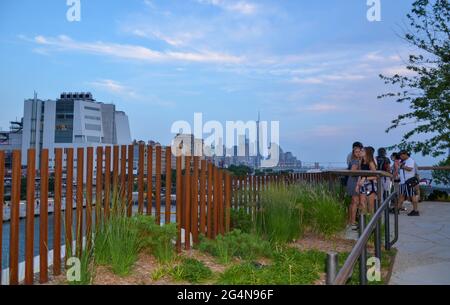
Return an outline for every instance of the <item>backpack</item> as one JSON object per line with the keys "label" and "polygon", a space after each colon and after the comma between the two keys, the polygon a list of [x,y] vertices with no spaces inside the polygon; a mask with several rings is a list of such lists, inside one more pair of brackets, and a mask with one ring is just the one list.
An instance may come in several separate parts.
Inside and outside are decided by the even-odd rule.
{"label": "backpack", "polygon": [[377,157],[377,170],[382,171],[389,172],[390,160],[386,157]]}

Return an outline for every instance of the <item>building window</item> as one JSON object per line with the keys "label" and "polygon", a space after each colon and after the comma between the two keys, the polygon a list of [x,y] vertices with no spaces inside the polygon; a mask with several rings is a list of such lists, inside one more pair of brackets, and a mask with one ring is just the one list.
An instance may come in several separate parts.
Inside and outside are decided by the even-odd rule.
{"label": "building window", "polygon": [[98,108],[86,106],[83,108],[86,110],[96,111],[100,112],[100,109]]}
{"label": "building window", "polygon": [[91,136],[87,136],[87,142],[92,143],[100,143],[100,137]]}
{"label": "building window", "polygon": [[97,116],[93,116],[87,115],[86,114],[85,119],[100,121],[101,119],[101,118]]}
{"label": "building window", "polygon": [[85,128],[86,130],[97,131],[101,131],[101,125],[91,124],[85,124]]}

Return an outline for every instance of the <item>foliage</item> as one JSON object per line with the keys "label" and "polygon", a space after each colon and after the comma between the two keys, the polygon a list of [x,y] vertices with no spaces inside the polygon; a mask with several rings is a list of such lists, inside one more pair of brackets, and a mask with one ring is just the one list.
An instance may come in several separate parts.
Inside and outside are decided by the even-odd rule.
{"label": "foliage", "polygon": [[[86,248],[81,252],[80,263],[80,281],[71,281],[70,280],[69,285],[88,285],[92,284],[93,276],[94,273],[93,254],[92,248]],[[71,247],[70,246],[67,253],[71,253]]]}
{"label": "foliage", "polygon": [[249,167],[244,165],[238,165],[240,166],[235,165],[231,165],[227,170],[231,172],[233,176],[245,176],[252,173],[252,168]]}
{"label": "foliage", "polygon": [[320,274],[324,272],[326,254],[318,251],[312,251],[300,252],[294,248],[280,247],[274,252],[273,264],[264,266],[254,262],[247,262],[229,267],[219,278],[218,284],[233,285],[290,285],[312,284],[320,278]]}
{"label": "foliage", "polygon": [[[436,183],[444,185],[450,185],[450,170],[435,170],[433,171],[432,172],[432,176]],[[450,166],[450,155],[447,159],[440,162],[436,165],[437,167]]]}
{"label": "foliage", "polygon": [[125,276],[129,274],[135,262],[137,261],[138,255],[142,245],[139,231],[137,227],[137,223],[135,218],[129,218],[125,215],[113,215],[107,220],[102,222],[97,229],[94,239],[94,255],[96,264],[101,265],[106,265],[111,266],[113,272],[121,276]]}
{"label": "foliage", "polygon": [[153,217],[145,216],[137,216],[137,223],[139,231],[141,235],[143,248],[148,248],[151,252],[151,254],[157,258],[161,262],[167,262],[173,260],[175,256],[175,251],[174,240],[176,239],[177,229],[177,225],[173,223],[162,226],[158,225]]}
{"label": "foliage", "polygon": [[301,220],[302,213],[301,208],[296,202],[295,195],[291,192],[291,188],[279,188],[274,186],[263,192],[261,202],[261,211],[257,216],[257,229],[258,233],[272,241],[277,242],[290,242],[299,237],[303,231]]}
{"label": "foliage", "polygon": [[258,232],[272,241],[281,242],[289,242],[300,237],[305,230],[326,236],[330,236],[342,230],[345,226],[346,213],[344,204],[338,199],[336,194],[331,193],[325,185],[309,185],[305,183],[292,185],[286,187],[272,188],[264,192],[262,196],[261,205],[262,209],[258,216],[257,223]]}
{"label": "foliage", "polygon": [[271,246],[269,242],[263,240],[256,235],[241,232],[240,230],[234,230],[224,235],[217,236],[215,240],[206,239],[205,237],[201,236],[198,248],[200,250],[218,258],[219,262],[226,264],[230,262],[234,258],[238,258],[246,260],[255,259],[262,256],[271,256]]}
{"label": "foliage", "polygon": [[[417,0],[413,3],[411,12],[407,16],[411,29],[406,32],[404,38],[406,42],[419,49],[417,54],[410,55],[406,68],[409,72],[403,76],[398,74],[391,76],[380,76],[386,84],[395,85],[400,88],[399,92],[382,94],[379,98],[395,98],[398,103],[409,103],[411,112],[400,115],[392,121],[392,125],[388,128],[387,132],[408,124],[413,124],[417,126],[405,134],[400,144],[390,147],[390,149],[399,148],[434,156],[444,155],[450,147],[450,117],[449,113],[450,105],[450,2],[446,0]],[[413,141],[412,136],[420,134],[431,134],[430,138],[422,141]]]}
{"label": "foliage", "polygon": [[246,233],[250,233],[253,229],[254,225],[250,215],[245,209],[241,208],[237,210],[232,209],[231,212],[230,219],[231,217],[231,225],[232,229],[236,229]]}
{"label": "foliage", "polygon": [[170,275],[177,281],[187,281],[190,283],[200,283],[208,279],[212,276],[212,271],[208,267],[204,265],[204,263],[195,259],[189,258],[183,258],[181,263],[170,270]]}
{"label": "foliage", "polygon": [[433,192],[428,196],[428,200],[431,201],[445,201],[445,202],[450,200],[449,195],[447,192],[439,190],[433,190]]}

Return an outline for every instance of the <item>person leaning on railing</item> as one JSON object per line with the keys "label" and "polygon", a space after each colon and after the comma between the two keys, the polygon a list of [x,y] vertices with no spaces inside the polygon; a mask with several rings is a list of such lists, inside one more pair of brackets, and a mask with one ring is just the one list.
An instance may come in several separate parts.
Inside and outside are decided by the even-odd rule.
{"label": "person leaning on railing", "polygon": [[[356,219],[357,212],[360,207],[360,202],[359,193],[356,189],[357,182],[358,178],[351,176],[346,178],[346,190],[347,194],[351,197],[351,201],[348,212],[348,222],[352,230],[358,230],[358,225]],[[360,170],[360,164],[361,160],[360,153],[361,155],[362,144],[356,141],[353,145],[352,153],[347,159],[348,166],[348,170],[355,171]]]}
{"label": "person leaning on railing", "polygon": [[[369,213],[373,214],[375,210],[375,201],[377,193],[377,176],[372,176],[370,177],[359,177],[356,185],[355,191],[359,192],[360,196],[360,205],[362,208],[362,212],[367,212],[367,207],[366,202],[368,202],[368,209]],[[367,147],[361,151],[362,162],[361,165],[361,170],[372,171],[376,171],[377,167],[376,162],[374,158],[374,149],[371,147]]]}

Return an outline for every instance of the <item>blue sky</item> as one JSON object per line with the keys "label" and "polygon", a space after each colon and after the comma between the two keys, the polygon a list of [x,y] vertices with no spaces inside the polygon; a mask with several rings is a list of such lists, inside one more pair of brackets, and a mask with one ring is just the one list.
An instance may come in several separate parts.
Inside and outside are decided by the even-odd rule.
{"label": "blue sky", "polygon": [[[358,140],[376,147],[393,144],[400,140],[402,129],[387,135],[384,131],[394,117],[407,110],[407,106],[377,99],[377,95],[389,90],[378,77],[379,73],[390,74],[404,71],[404,63],[411,49],[400,37],[412,0],[393,1],[381,0],[382,22],[369,22],[366,17],[368,7],[365,0],[324,0],[320,1],[278,0],[109,0],[81,0],[81,22],[68,22],[66,18],[66,0],[2,0],[0,4],[0,83],[1,101],[0,126],[6,130],[9,121],[22,116],[23,100],[32,97],[35,89],[41,99],[56,98],[62,91],[91,91],[98,101],[113,102],[129,115],[133,139],[153,139],[166,144],[171,140],[170,126],[177,120],[193,120],[194,112],[202,112],[205,120],[255,120],[259,109],[264,120],[280,120],[281,147],[292,152],[304,161],[337,162],[344,160],[352,142]],[[434,159],[417,157],[422,164],[432,164]]]}

